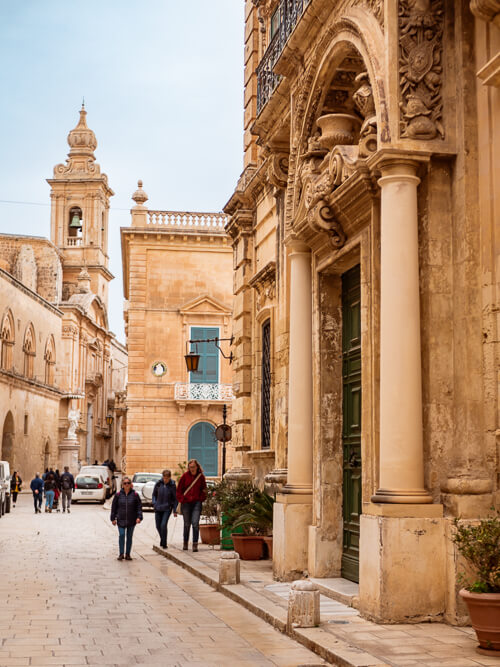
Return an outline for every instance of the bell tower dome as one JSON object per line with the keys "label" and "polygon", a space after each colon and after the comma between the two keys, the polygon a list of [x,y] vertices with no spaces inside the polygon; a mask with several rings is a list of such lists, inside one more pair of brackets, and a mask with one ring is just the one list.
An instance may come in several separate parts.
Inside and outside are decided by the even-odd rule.
{"label": "bell tower dome", "polygon": [[66,163],[55,165],[53,178],[47,180],[51,188],[51,240],[63,252],[63,301],[68,300],[78,289],[78,275],[84,266],[90,275],[91,291],[102,299],[107,308],[109,282],[113,277],[108,268],[108,233],[109,199],[114,193],[109,186],[106,174],[102,173],[94,155],[98,143],[95,134],[87,125],[85,107],[82,103],[79,120],[75,128],[70,131],[67,138],[70,149]]}

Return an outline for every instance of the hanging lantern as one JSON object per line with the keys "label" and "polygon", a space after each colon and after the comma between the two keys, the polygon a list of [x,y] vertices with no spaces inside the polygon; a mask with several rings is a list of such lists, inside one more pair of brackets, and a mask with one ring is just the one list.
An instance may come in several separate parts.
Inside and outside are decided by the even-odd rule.
{"label": "hanging lantern", "polygon": [[196,372],[198,371],[200,356],[197,352],[191,352],[185,355],[186,365],[188,372]]}

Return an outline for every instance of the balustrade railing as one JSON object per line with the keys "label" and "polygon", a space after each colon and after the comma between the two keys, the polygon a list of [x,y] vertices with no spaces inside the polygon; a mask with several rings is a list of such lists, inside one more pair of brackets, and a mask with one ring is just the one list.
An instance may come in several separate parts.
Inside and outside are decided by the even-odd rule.
{"label": "balustrade railing", "polygon": [[178,230],[182,229],[213,233],[216,232],[223,232],[228,219],[226,215],[222,213],[188,212],[150,210],[148,210],[148,225],[160,226],[163,228],[170,228]]}
{"label": "balustrade railing", "polygon": [[275,73],[273,69],[283,50],[287,41],[307,6],[312,0],[281,0],[279,8],[280,16],[279,28],[273,37],[264,55],[257,68],[257,113],[259,114],[270,98],[281,79],[281,76]]}
{"label": "balustrade railing", "polygon": [[83,243],[83,238],[81,237],[67,237],[67,246],[81,246]]}
{"label": "balustrade railing", "polygon": [[212,401],[232,401],[234,397],[231,384],[192,383],[177,383],[175,386],[175,400],[189,400]]}

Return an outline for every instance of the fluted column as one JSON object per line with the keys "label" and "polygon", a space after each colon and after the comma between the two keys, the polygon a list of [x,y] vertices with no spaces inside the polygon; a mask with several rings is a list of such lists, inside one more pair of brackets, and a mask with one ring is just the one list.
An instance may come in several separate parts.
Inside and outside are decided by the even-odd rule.
{"label": "fluted column", "polygon": [[416,174],[418,164],[410,160],[392,158],[381,163],[381,177],[378,182],[381,188],[381,236],[380,387],[380,487],[372,498],[374,503],[430,503],[432,499],[424,487],[421,361],[418,247],[417,188],[420,181]]}

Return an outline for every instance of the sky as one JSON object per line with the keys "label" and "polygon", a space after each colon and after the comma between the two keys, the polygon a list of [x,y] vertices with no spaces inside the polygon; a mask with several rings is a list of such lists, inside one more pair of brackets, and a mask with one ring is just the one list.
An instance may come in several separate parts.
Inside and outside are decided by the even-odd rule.
{"label": "sky", "polygon": [[244,1],[240,0],[106,0],[23,0],[15,2],[0,1],[0,53],[2,89],[0,108],[1,147],[0,170],[0,232],[50,237],[50,189],[45,179],[51,178],[54,165],[65,162],[69,148],[65,137],[77,124],[83,96],[87,113],[87,123],[97,136],[96,158],[116,195],[111,200],[109,239],[110,271],[116,276],[110,285],[109,310],[110,328],[123,343],[123,291],[119,227],[130,226],[131,196],[142,178],[150,209],[204,211],[220,211],[231,195],[242,169]]}

